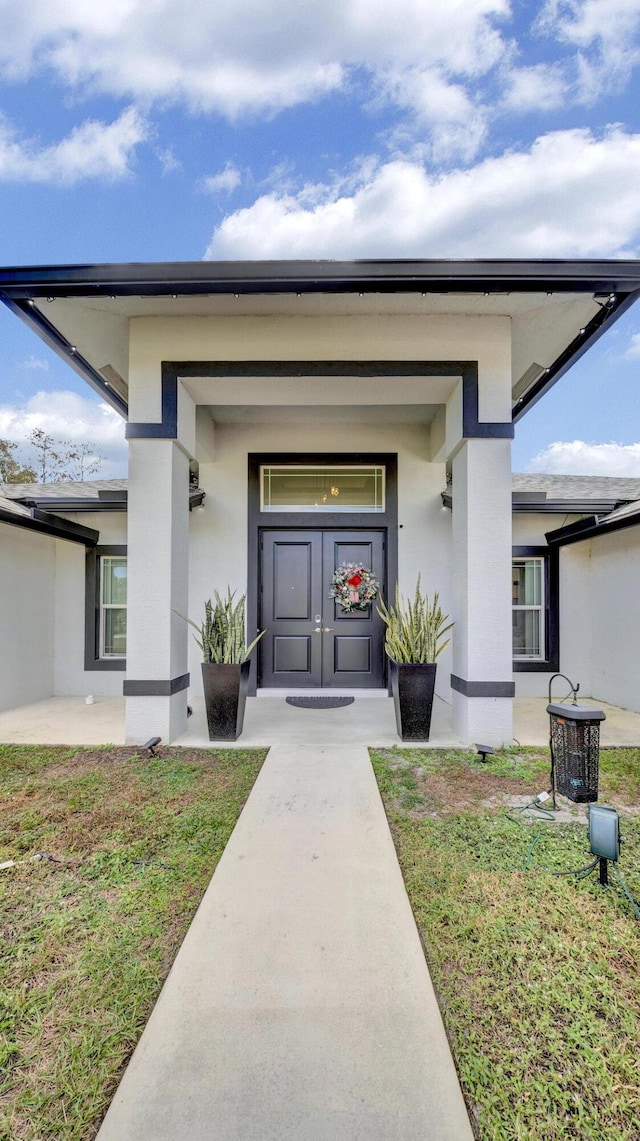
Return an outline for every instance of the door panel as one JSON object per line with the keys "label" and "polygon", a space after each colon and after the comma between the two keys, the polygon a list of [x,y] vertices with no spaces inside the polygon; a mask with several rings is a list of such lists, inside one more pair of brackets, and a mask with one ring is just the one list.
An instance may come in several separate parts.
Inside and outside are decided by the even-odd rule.
{"label": "door panel", "polygon": [[342,563],[354,562],[371,568],[385,591],[385,547],[383,531],[361,532],[293,531],[263,531],[261,538],[261,609],[260,626],[267,631],[260,643],[260,684],[265,687],[382,687],[384,683],[384,627],[373,605],[365,611],[346,612],[329,597],[330,584],[336,568]]}
{"label": "door panel", "polygon": [[262,686],[321,686],[322,637],[314,633],[314,616],[322,612],[322,585],[321,580],[322,532],[267,532],[263,533],[261,543],[261,626],[266,632],[260,643],[261,681]]}
{"label": "door panel", "polygon": [[323,633],[322,686],[338,686],[382,688],[384,684],[384,626],[376,611],[375,602],[364,611],[344,611],[338,602],[328,598],[331,580],[338,566],[344,563],[357,563],[370,568],[385,592],[385,562],[384,533],[380,531],[362,532],[326,532],[323,536],[323,586],[325,599],[324,612],[330,620],[322,624],[331,628]]}
{"label": "door panel", "polygon": [[369,637],[349,636],[334,636],[334,673],[339,674],[354,672],[361,674],[369,673],[371,669],[371,646]]}
{"label": "door panel", "polygon": [[273,571],[273,617],[277,620],[309,620],[311,616],[310,607],[311,603],[313,544],[305,541],[293,543],[289,542],[279,542],[274,550]]}

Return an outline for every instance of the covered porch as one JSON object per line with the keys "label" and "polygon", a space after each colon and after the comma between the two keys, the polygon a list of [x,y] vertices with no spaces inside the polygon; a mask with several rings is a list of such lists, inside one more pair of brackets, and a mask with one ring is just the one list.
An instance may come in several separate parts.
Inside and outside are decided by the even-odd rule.
{"label": "covered porch", "polygon": [[[285,697],[262,693],[247,700],[244,731],[237,742],[219,742],[220,746],[236,748],[265,747],[282,744],[303,746],[315,741],[330,745],[363,745],[389,747],[402,745],[395,730],[393,702],[385,693],[370,691],[358,694],[351,705],[333,709],[299,709],[286,703]],[[125,743],[125,698],[100,698],[88,706],[84,697],[58,697],[0,712],[0,743],[80,746],[121,745]],[[548,743],[549,725],[545,698],[515,698],[514,703],[514,745],[545,747]],[[585,698],[584,703],[603,709],[607,716],[601,727],[602,747],[640,747],[640,714],[607,703]],[[463,742],[453,734],[452,706],[441,698],[435,697],[431,736],[427,748],[464,748]],[[195,696],[192,701],[193,715],[188,718],[187,729],[172,745],[207,748],[216,746],[208,738],[203,699]]]}

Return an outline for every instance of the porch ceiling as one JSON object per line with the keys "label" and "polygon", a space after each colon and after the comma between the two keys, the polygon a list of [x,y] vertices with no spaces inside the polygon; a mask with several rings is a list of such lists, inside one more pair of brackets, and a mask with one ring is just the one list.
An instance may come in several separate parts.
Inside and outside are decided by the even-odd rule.
{"label": "porch ceiling", "polygon": [[279,405],[208,405],[212,419],[218,423],[301,424],[307,423],[330,424],[338,420],[343,423],[364,424],[431,424],[440,406],[431,404],[403,404],[399,405],[360,406],[330,405],[283,406]]}
{"label": "porch ceiling", "polygon": [[512,381],[516,419],[585,349],[640,292],[640,262],[490,261],[369,261],[365,262],[180,263],[163,265],[132,265],[31,267],[0,270],[0,297],[122,413],[126,413],[130,320],[140,318],[263,316],[468,315],[508,316],[512,327]]}

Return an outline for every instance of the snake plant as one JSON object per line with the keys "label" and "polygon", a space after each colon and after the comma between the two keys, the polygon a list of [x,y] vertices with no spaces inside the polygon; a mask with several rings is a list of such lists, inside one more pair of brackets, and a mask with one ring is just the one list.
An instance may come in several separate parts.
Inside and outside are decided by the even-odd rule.
{"label": "snake plant", "polygon": [[194,637],[202,652],[203,662],[210,663],[239,664],[246,661],[265,631],[261,631],[249,646],[245,645],[245,594],[235,603],[235,593],[227,587],[227,598],[222,598],[216,589],[214,593],[215,606],[210,599],[205,602],[205,619],[200,625],[188,618],[184,619],[198,632]]}
{"label": "snake plant", "polygon": [[434,593],[432,602],[420,591],[420,576],[418,576],[414,598],[405,602],[396,584],[395,604],[388,608],[380,598],[377,612],[386,625],[385,650],[390,659],[398,663],[434,663],[439,655],[451,642],[445,636],[455,623],[445,624],[449,616],[444,614],[440,606],[438,592]]}

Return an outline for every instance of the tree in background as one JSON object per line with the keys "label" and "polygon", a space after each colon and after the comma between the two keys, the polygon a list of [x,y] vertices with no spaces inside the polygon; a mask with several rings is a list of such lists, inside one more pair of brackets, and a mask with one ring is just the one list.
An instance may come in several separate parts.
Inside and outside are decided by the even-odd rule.
{"label": "tree in background", "polygon": [[36,480],[36,472],[31,466],[24,466],[19,463],[14,454],[17,447],[16,443],[0,439],[0,483],[30,483]]}
{"label": "tree in background", "polygon": [[60,445],[49,435],[41,429],[33,429],[28,438],[31,445],[36,454],[36,460],[37,482],[44,483],[68,478],[63,470],[63,463],[61,454],[59,450]]}
{"label": "tree in background", "polygon": [[91,444],[85,442],[73,444],[65,441],[62,445],[63,451],[63,461],[68,473],[66,478],[82,481],[89,478],[97,473],[105,457],[99,454]]}
{"label": "tree in background", "polygon": [[97,473],[104,458],[87,442],[76,443],[57,440],[41,429],[33,429],[28,437],[28,441],[35,454],[34,466],[20,464],[14,455],[18,444],[0,439],[0,483],[28,483],[35,482],[46,483],[56,481],[81,481],[89,478]]}

